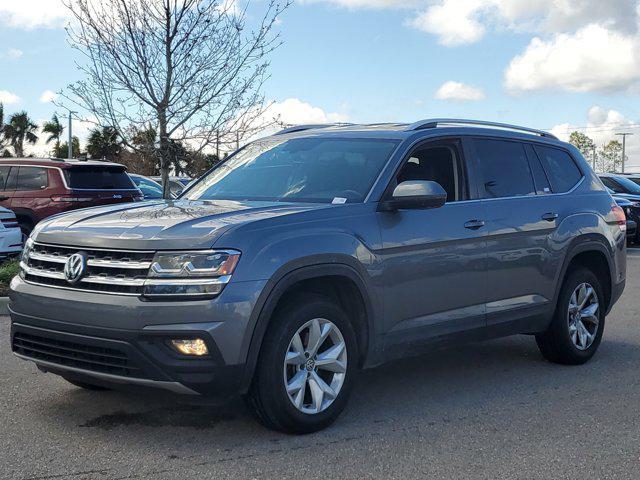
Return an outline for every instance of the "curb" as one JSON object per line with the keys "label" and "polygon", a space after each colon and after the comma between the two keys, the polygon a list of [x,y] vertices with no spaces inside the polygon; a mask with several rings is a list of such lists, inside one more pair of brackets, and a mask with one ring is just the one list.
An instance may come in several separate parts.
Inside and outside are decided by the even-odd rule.
{"label": "curb", "polygon": [[5,316],[9,315],[8,305],[9,301],[9,297],[0,297],[0,316]]}

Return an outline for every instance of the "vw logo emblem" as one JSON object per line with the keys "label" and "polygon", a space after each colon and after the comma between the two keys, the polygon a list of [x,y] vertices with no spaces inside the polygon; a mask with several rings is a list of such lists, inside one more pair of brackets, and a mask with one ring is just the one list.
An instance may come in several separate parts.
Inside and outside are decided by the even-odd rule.
{"label": "vw logo emblem", "polygon": [[82,253],[75,253],[68,258],[65,264],[64,269],[64,275],[66,279],[69,283],[73,284],[77,282],[81,279],[85,272],[86,268],[86,255]]}

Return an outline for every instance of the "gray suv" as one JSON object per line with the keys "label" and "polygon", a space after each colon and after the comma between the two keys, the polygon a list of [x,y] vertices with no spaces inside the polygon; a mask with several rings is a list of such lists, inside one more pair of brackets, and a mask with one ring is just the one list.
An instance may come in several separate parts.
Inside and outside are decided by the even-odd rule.
{"label": "gray suv", "polygon": [[176,200],[100,207],[60,214],[37,225],[23,253],[20,273],[11,284],[12,347],[14,354],[85,389],[154,387],[188,395],[243,396],[260,421],[272,429],[301,433],[319,430],[332,423],[345,407],[359,370],[442,346],[518,334],[533,334],[544,358],[561,364],[582,364],[593,356],[601,341],[607,314],[626,285],[625,215],[576,149],[545,132],[508,125],[435,118],[413,124],[302,126],[250,143],[196,181]]}

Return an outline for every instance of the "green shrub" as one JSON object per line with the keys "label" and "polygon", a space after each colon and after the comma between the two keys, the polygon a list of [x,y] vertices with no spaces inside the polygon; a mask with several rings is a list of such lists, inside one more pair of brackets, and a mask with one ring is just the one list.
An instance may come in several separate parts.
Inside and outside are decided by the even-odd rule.
{"label": "green shrub", "polygon": [[11,279],[19,273],[19,260],[15,259],[5,261],[5,262],[0,265],[0,285],[7,287],[11,281]]}

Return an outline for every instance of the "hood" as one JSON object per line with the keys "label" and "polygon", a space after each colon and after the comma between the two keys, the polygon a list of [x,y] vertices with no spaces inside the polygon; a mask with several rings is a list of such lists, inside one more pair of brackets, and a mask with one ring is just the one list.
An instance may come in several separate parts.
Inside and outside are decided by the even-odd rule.
{"label": "hood", "polygon": [[149,250],[164,249],[191,249],[210,248],[222,234],[232,227],[246,223],[327,207],[325,204],[307,204],[272,202],[234,201],[209,201],[163,200],[163,201],[126,204],[78,210],[52,217],[38,225],[34,233],[37,242],[91,248]]}

